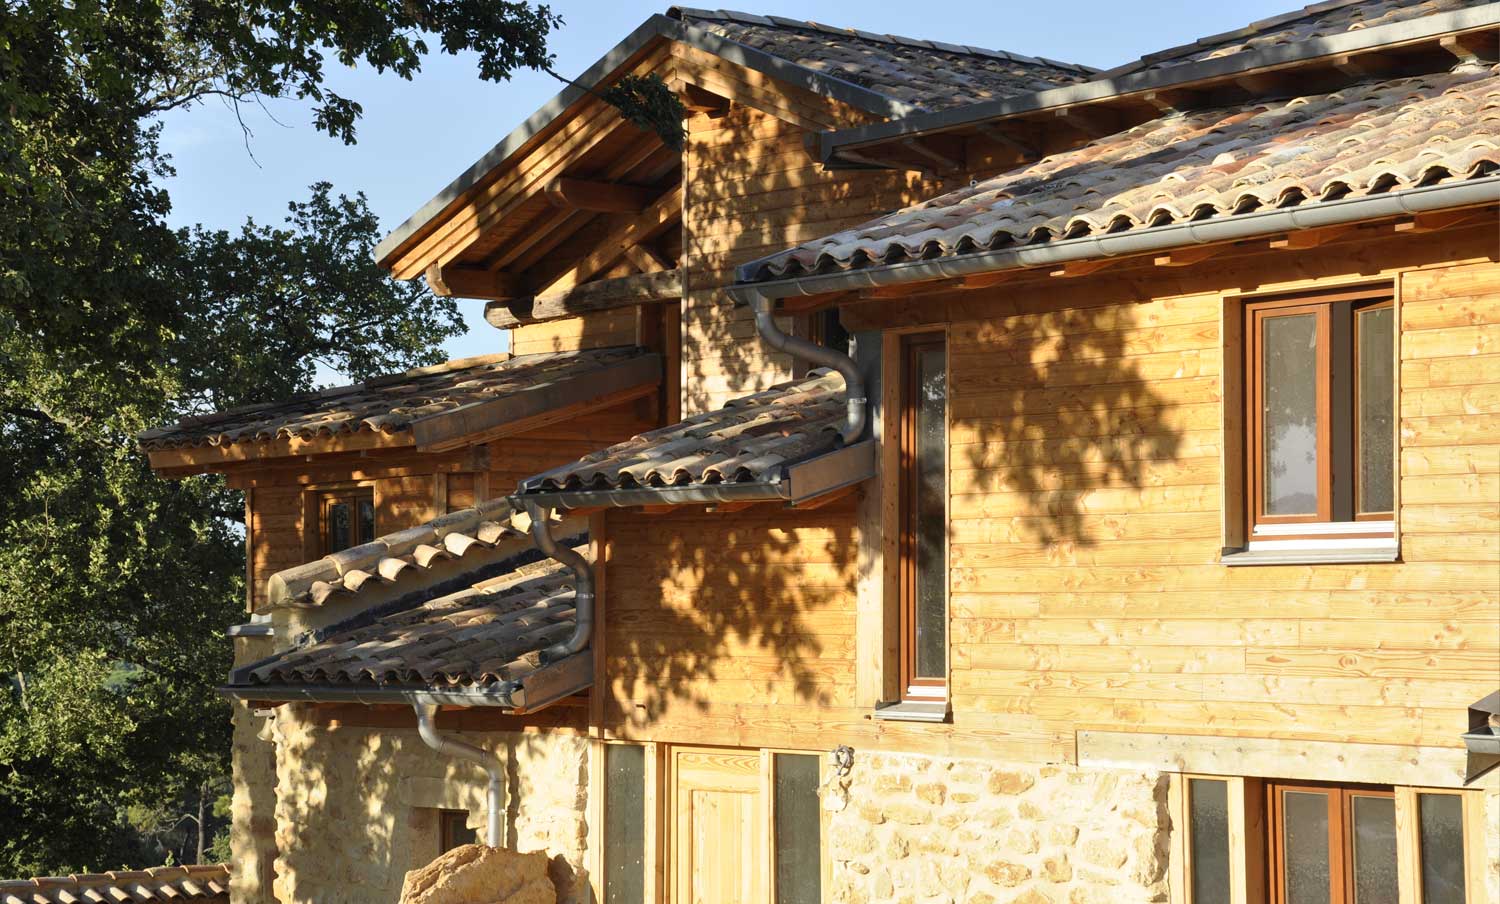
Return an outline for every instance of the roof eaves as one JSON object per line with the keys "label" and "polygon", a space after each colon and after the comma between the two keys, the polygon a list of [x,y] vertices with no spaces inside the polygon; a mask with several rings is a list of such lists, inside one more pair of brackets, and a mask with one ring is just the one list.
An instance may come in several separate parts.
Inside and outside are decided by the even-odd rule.
{"label": "roof eaves", "polygon": [[735,63],[879,116],[897,117],[920,113],[923,109],[831,75],[817,71],[742,45],[662,14],[654,14],[586,70],[572,84],[559,92],[379,242],[374,252],[375,261],[383,263],[488,174],[559,117],[569,107],[579,100],[657,38],[676,40]]}
{"label": "roof eaves", "polygon": [[1047,109],[1106,100],[1120,96],[1217,78],[1339,54],[1362,51],[1500,24],[1500,2],[1288,44],[1256,49],[1161,70],[1129,72],[1118,69],[1102,73],[1087,82],[953,108],[827,132],[820,134],[820,159],[826,164],[835,161],[841,148],[866,145],[900,137],[910,137]]}

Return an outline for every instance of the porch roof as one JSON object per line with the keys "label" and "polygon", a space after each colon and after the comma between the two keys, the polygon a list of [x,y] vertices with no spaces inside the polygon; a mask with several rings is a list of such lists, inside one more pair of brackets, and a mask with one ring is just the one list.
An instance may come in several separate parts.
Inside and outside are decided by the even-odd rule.
{"label": "porch roof", "polygon": [[291,649],[233,670],[225,692],[241,699],[273,702],[346,700],[369,703],[398,701],[500,706],[517,710],[538,706],[586,687],[592,679],[591,653],[577,654],[555,662],[543,661],[542,650],[571,636],[575,625],[573,578],[563,566],[534,552],[515,556],[499,565],[467,571],[461,590],[407,597],[365,611],[304,637]]}
{"label": "porch roof", "polygon": [[660,375],[660,357],[636,346],[513,356],[506,354],[460,359],[355,384],[330,388],[277,402],[247,406],[195,417],[143,432],[137,442],[147,452],[192,448],[226,449],[233,446],[282,442],[298,443],[357,436],[420,447],[441,443],[475,429],[494,429],[550,409],[581,403],[636,385],[656,385]]}
{"label": "porch roof", "polygon": [[[722,407],[640,435],[523,481],[516,500],[531,499],[582,508],[596,499],[603,504],[644,504],[673,502],[674,491],[683,491],[681,502],[730,501],[730,497],[794,500],[799,494],[784,487],[790,471],[843,451],[839,432],[845,423],[846,407],[843,378],[833,371],[817,370],[805,376],[729,402]],[[868,477],[874,458],[852,453],[845,462],[848,468],[819,481],[815,489],[831,489]],[[723,499],[696,498],[692,490],[719,490]]]}
{"label": "porch roof", "polygon": [[66,902],[97,902],[140,901],[144,902],[191,901],[201,904],[228,904],[229,869],[226,864],[211,865],[167,866],[148,869],[0,881],[0,904],[62,904]]}
{"label": "porch roof", "polygon": [[1170,114],[868,222],[741,266],[741,281],[757,282],[1014,250],[1019,255],[1048,243],[1199,224],[1272,209],[1306,208],[1474,179],[1500,170],[1500,67],[1472,65],[1434,74],[1364,82],[1327,94],[1270,101],[1261,100],[1194,112]]}

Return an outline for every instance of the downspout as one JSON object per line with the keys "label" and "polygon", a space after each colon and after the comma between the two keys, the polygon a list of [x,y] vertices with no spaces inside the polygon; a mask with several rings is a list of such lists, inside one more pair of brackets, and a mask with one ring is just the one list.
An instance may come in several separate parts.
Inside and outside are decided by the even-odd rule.
{"label": "downspout", "polygon": [[776,325],[772,299],[750,286],[736,286],[729,291],[739,299],[748,302],[754,312],[757,331],[763,340],[773,348],[813,365],[831,368],[842,374],[846,384],[847,402],[847,416],[841,435],[844,445],[851,445],[863,435],[867,417],[867,400],[864,380],[856,364],[849,356],[784,332]]}
{"label": "downspout", "polygon": [[551,534],[550,514],[552,509],[531,500],[525,500],[525,508],[531,519],[531,532],[534,543],[541,552],[563,564],[573,573],[575,581],[575,628],[570,638],[542,650],[541,657],[543,662],[553,662],[588,649],[592,633],[594,616],[595,584],[592,567],[588,561],[573,549],[559,544]]}
{"label": "downspout", "polygon": [[435,705],[414,703],[413,708],[416,715],[419,733],[425,743],[439,754],[472,761],[480,765],[488,774],[486,845],[496,849],[501,846],[502,781],[502,766],[498,759],[480,747],[440,735],[435,726],[434,720],[437,709]]}

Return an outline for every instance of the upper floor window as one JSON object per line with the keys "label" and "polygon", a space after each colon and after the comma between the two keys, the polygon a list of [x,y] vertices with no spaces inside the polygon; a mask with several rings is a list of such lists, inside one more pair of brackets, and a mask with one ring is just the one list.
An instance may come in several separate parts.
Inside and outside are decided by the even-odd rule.
{"label": "upper floor window", "polygon": [[326,555],[373,541],[375,537],[375,512],[372,488],[365,487],[330,491],[319,494],[318,504],[320,541],[322,554]]}
{"label": "upper floor window", "polygon": [[946,339],[940,334],[924,334],[908,337],[903,343],[901,403],[899,423],[901,520],[900,555],[900,586],[903,696],[907,699],[939,699],[946,696],[947,674],[947,374]]}
{"label": "upper floor window", "polygon": [[1395,453],[1395,322],[1390,289],[1378,288],[1252,302],[1246,305],[1247,499],[1251,541],[1372,540],[1393,537]]}

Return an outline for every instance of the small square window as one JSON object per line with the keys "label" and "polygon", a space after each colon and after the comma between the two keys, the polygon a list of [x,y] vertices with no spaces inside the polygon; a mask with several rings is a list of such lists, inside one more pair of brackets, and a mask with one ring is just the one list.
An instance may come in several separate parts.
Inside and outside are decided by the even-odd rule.
{"label": "small square window", "polygon": [[330,491],[319,494],[319,534],[322,554],[327,555],[372,541],[375,537],[375,510],[372,490],[368,487],[344,490]]}

